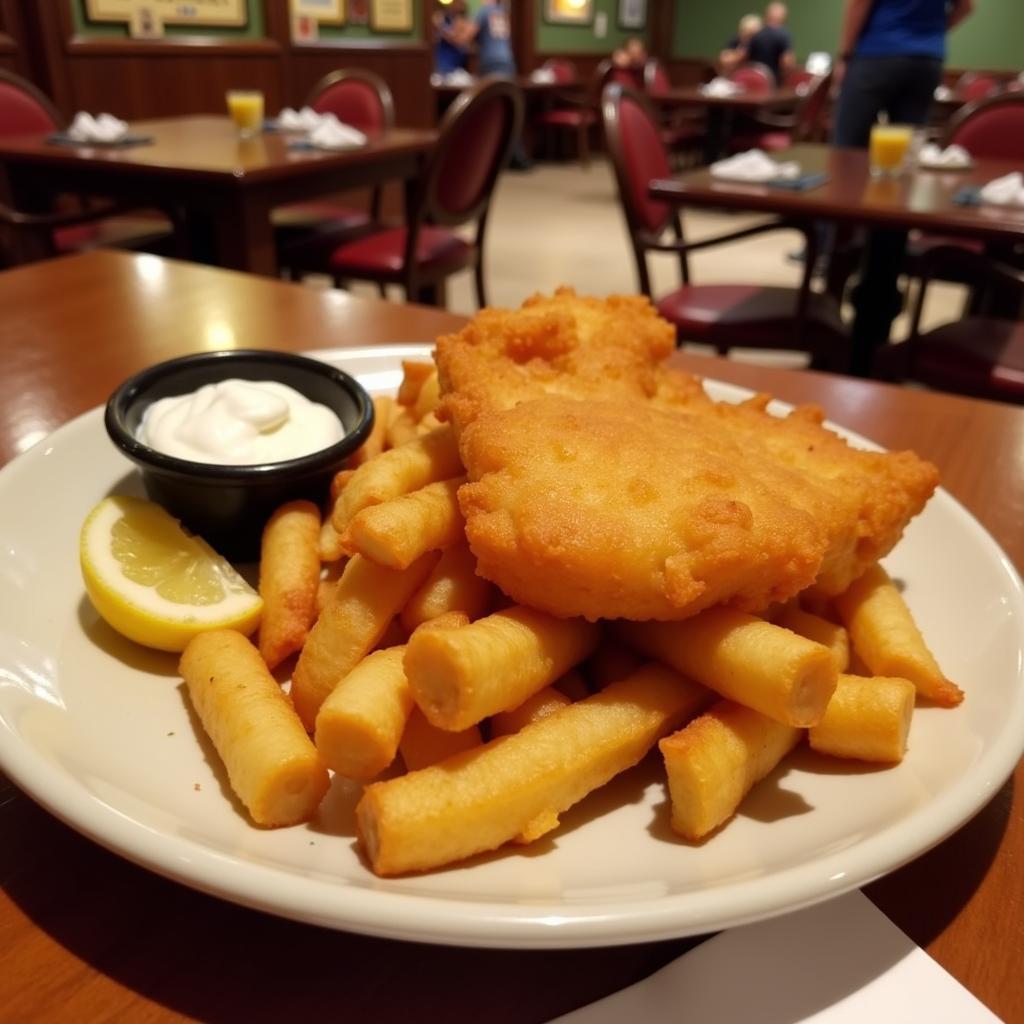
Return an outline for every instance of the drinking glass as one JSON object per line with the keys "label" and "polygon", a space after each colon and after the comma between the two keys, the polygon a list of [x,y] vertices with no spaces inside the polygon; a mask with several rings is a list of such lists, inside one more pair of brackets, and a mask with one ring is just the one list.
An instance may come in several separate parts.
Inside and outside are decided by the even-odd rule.
{"label": "drinking glass", "polygon": [[257,135],[262,129],[264,117],[264,97],[262,92],[251,90],[229,90],[226,95],[227,109],[234,122],[240,138],[248,138]]}
{"label": "drinking glass", "polygon": [[869,150],[870,170],[872,177],[893,177],[903,173],[913,138],[913,127],[905,124],[876,124],[871,128]]}

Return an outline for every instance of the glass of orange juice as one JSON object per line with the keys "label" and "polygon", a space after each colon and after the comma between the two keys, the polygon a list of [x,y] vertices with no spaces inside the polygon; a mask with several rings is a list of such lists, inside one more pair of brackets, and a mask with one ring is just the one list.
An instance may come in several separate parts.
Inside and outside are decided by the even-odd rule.
{"label": "glass of orange juice", "polygon": [[264,98],[263,93],[255,90],[229,90],[226,95],[227,108],[241,138],[249,138],[262,131],[264,116]]}
{"label": "glass of orange juice", "polygon": [[914,127],[904,124],[878,124],[871,126],[869,155],[871,175],[875,177],[892,177],[901,174],[904,170],[913,139]]}

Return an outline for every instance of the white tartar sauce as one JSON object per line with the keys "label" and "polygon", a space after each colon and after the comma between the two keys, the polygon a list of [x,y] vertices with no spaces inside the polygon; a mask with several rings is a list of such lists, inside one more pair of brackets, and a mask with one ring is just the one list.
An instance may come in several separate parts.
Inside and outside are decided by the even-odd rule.
{"label": "white tartar sauce", "polygon": [[323,449],[341,440],[345,432],[337,415],[326,406],[311,401],[289,386],[273,381],[251,381],[229,379],[201,387],[192,393],[158,400],[146,410],[137,433],[138,440],[161,453],[187,460],[215,464],[244,465],[276,462],[297,458]]}

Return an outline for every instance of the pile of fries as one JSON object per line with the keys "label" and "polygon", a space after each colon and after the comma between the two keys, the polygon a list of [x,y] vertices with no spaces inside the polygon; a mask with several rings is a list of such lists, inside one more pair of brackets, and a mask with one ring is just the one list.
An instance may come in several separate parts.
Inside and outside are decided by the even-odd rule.
{"label": "pile of fries", "polygon": [[[761,618],[718,607],[681,622],[594,622],[556,617],[509,601],[476,573],[456,495],[465,475],[451,428],[435,416],[440,391],[432,363],[410,362],[396,400],[377,397],[374,432],[332,484],[328,516],[310,502],[293,502],[276,511],[264,531],[259,588],[265,602],[257,648],[239,633],[222,630],[196,636],[182,656],[181,671],[198,714],[226,767],[231,786],[258,826],[287,826],[311,819],[330,785],[330,771],[367,784],[355,814],[362,847],[373,870],[382,877],[432,869],[511,843],[528,843],[558,827],[560,814],[660,745],[667,773],[674,830],[686,840],[699,840],[729,821],[747,792],[807,736],[810,747],[824,755],[888,764],[902,760],[916,696],[954,707],[963,695],[940,671],[899,592],[877,565],[834,601],[795,601]],[[289,695],[271,673],[297,653]]]}

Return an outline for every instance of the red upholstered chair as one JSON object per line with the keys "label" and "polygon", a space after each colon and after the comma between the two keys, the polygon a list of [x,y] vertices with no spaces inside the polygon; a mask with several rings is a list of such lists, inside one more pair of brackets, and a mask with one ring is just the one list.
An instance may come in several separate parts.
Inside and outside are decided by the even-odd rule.
{"label": "red upholstered chair", "polygon": [[[371,193],[368,211],[329,199],[291,204],[275,209],[272,213],[279,263],[289,269],[298,260],[308,261],[314,245],[323,253],[328,253],[344,240],[378,227],[381,216],[381,189],[378,185]],[[319,113],[333,113],[341,121],[371,136],[385,132],[393,126],[396,117],[393,98],[388,84],[373,72],[360,69],[343,69],[328,74],[313,87],[306,104]]]}
{"label": "red upholstered chair", "polygon": [[706,122],[703,113],[692,114],[682,109],[672,109],[660,110],[657,106],[658,98],[667,95],[672,88],[672,83],[667,70],[661,61],[652,57],[647,60],[644,67],[644,91],[652,100],[658,113],[662,139],[670,152],[683,152],[689,154],[701,151],[706,134]]}
{"label": "red upholstered chair", "polygon": [[954,95],[966,103],[979,101],[994,95],[1000,90],[1000,82],[994,76],[981,72],[966,72],[959,78],[954,86]]}
{"label": "red upholstered chair", "polygon": [[[523,114],[523,93],[512,80],[491,77],[460,93],[446,112],[440,127],[438,142],[418,182],[406,227],[378,231],[335,248],[322,269],[330,273],[339,285],[352,279],[401,284],[409,301],[433,301],[436,285],[452,274],[466,268],[474,269],[477,304],[486,305],[483,255],[487,218],[493,187],[519,135]],[[473,222],[477,227],[472,241],[466,241],[450,229]]]}
{"label": "red upholstered chair", "polygon": [[[582,167],[589,167],[589,133],[597,121],[594,96],[592,88],[582,91],[576,90],[558,93],[550,97],[543,110],[534,115],[532,123],[547,136],[563,137],[567,135],[575,136],[577,153]],[[563,59],[551,59],[541,66],[553,70],[560,85],[572,86],[579,81],[577,69],[571,62]]]}
{"label": "red upholstered chair", "polygon": [[813,73],[802,67],[793,67],[786,72],[784,82],[785,87],[795,89],[799,89],[803,86],[810,86],[820,76]]}
{"label": "red upholstered chair", "polygon": [[[649,198],[648,190],[651,180],[670,176],[668,157],[648,102],[637,93],[613,84],[603,92],[602,113],[609,152],[615,169],[621,202],[637,266],[640,289],[650,297],[651,291],[647,259],[648,252],[674,253],[679,257],[682,285],[654,302],[660,314],[676,325],[678,340],[710,343],[722,354],[735,346],[808,351],[814,366],[840,368],[845,365],[848,346],[836,303],[828,296],[812,292],[810,282],[816,246],[815,232],[780,220],[696,242],[686,242],[678,212],[670,205]],[[752,283],[699,285],[691,283],[688,256],[691,252],[781,228],[802,230],[811,256],[800,288],[767,287]]]}
{"label": "red upholstered chair", "polygon": [[831,87],[832,74],[812,78],[807,91],[801,99],[794,113],[790,115],[776,115],[767,111],[746,122],[744,131],[732,135],[729,148],[734,152],[757,148],[770,152],[778,152],[800,142],[823,140],[828,101]]}
{"label": "red upholstered chair", "polygon": [[1024,300],[1024,272],[958,246],[937,246],[922,257],[919,268],[922,283],[912,317],[911,333],[907,342],[882,348],[876,357],[875,374],[887,379],[918,381],[940,389],[978,397],[1024,403],[1024,322],[972,315],[923,333],[919,330],[928,283],[935,277],[946,279],[976,277],[1018,291]]}
{"label": "red upholstered chair", "polygon": [[[92,248],[106,246],[176,252],[172,225],[166,218],[151,211],[139,211],[137,205],[107,203],[100,205],[83,204],[69,197],[69,204],[66,210],[29,213],[17,210],[6,204],[0,204],[0,261],[6,265]],[[64,129],[67,123],[50,99],[32,83],[12,73],[0,69],[0,136],[49,133]],[[133,217],[119,216],[131,212]]]}
{"label": "red upholstered chair", "polygon": [[745,92],[756,94],[769,92],[776,87],[775,77],[770,68],[763,64],[756,62],[749,62],[741,65],[727,76],[732,81],[743,88]]}

